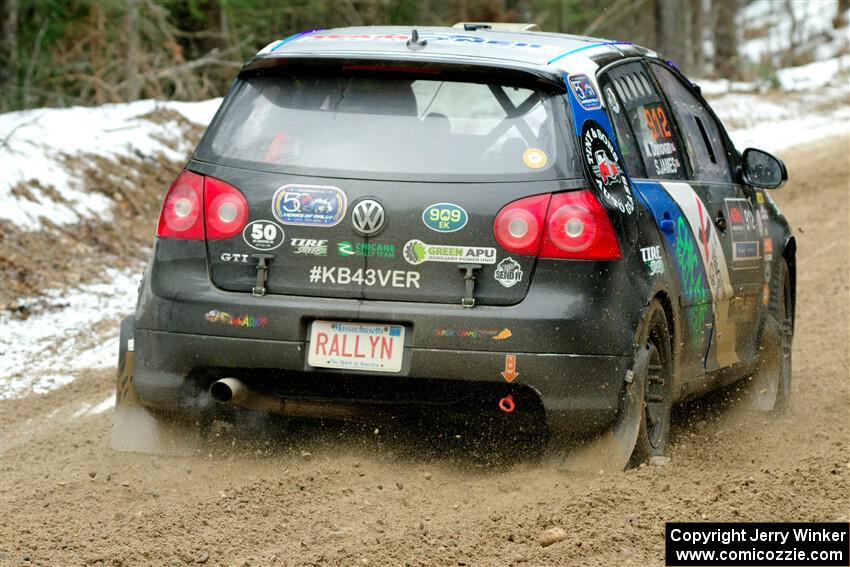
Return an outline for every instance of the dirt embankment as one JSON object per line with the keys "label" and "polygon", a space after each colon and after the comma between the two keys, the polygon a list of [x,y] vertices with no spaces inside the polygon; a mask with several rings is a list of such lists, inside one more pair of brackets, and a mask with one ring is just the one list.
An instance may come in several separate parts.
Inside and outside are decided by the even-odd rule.
{"label": "dirt embankment", "polygon": [[[421,431],[392,439],[385,431],[318,429],[249,446],[234,440],[217,442],[197,458],[172,458],[113,453],[108,447],[110,413],[76,415],[83,404],[96,404],[110,394],[113,376],[102,370],[50,394],[2,402],[2,513],[0,517],[0,564],[5,565],[409,565],[662,565],[664,522],[672,520],[758,521],[847,520],[850,507],[848,380],[848,196],[850,146],[846,137],[785,153],[793,182],[774,196],[794,226],[798,244],[798,315],[794,354],[793,411],[782,418],[751,413],[740,400],[700,402],[677,414],[668,467],[643,467],[622,473],[580,474],[564,471],[555,457],[496,466],[455,449],[443,455],[425,440],[445,432]],[[536,541],[541,531],[554,525],[566,529],[567,539],[545,548]],[[454,434],[443,445],[454,444]]]}
{"label": "dirt embankment", "polygon": [[[128,155],[113,159],[101,156],[83,155],[63,156],[63,163],[76,177],[80,186],[90,192],[104,195],[114,203],[107,218],[89,218],[73,224],[59,225],[42,216],[43,231],[28,231],[10,223],[4,223],[0,230],[0,280],[2,284],[1,310],[7,310],[19,318],[25,318],[41,304],[23,300],[39,299],[45,289],[60,288],[104,280],[104,273],[111,268],[120,269],[139,265],[149,255],[163,195],[184,165],[184,161],[176,161],[161,155]],[[172,110],[159,109],[138,118],[154,122],[175,124],[174,139],[161,139],[165,146],[175,150],[186,145],[196,146],[204,129]],[[36,179],[16,185],[12,192],[17,198],[35,200],[30,189],[39,183]],[[61,192],[53,187],[43,187],[39,193],[48,194],[54,202],[68,204]]]}

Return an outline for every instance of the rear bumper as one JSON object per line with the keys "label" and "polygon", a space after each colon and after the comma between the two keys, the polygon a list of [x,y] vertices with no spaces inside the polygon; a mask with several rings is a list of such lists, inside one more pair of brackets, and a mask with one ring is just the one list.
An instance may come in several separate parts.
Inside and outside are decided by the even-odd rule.
{"label": "rear bumper", "polygon": [[[549,428],[556,433],[587,432],[604,428],[614,421],[625,374],[632,360],[623,356],[605,356],[448,350],[406,347],[403,374],[370,375],[312,369],[307,363],[307,342],[236,338],[136,329],[134,386],[142,403],[150,407],[187,414],[199,414],[206,410],[210,403],[204,392],[211,381],[224,375],[261,377],[258,386],[269,391],[289,391],[309,372],[307,384],[321,382],[345,381],[349,386],[363,379],[382,390],[382,402],[392,397],[392,391],[408,391],[419,382],[431,384],[435,381],[461,383],[477,382],[479,396],[488,397],[491,390],[493,408],[504,392],[529,393],[542,405]],[[502,377],[506,354],[516,354],[518,377],[509,385]],[[296,386],[295,393],[316,399],[316,391],[298,392]]]}

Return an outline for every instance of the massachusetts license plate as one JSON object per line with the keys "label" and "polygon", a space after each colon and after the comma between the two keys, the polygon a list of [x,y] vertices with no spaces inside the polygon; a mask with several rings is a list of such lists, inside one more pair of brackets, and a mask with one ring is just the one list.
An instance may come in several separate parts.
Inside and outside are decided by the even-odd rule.
{"label": "massachusetts license plate", "polygon": [[405,327],[398,325],[333,322],[327,321],[314,321],[311,328],[308,362],[311,366],[329,368],[379,372],[400,372],[402,365]]}

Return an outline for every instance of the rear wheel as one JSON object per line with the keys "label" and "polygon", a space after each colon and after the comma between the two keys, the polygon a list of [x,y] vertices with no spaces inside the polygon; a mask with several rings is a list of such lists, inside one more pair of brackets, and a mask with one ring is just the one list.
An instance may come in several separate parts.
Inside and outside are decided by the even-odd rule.
{"label": "rear wheel", "polygon": [[672,349],[670,333],[666,315],[659,300],[653,300],[648,308],[644,335],[640,346],[648,351],[648,361],[646,378],[643,393],[643,406],[637,440],[631,460],[632,464],[638,464],[656,456],[661,456],[665,453],[670,430],[672,399]]}

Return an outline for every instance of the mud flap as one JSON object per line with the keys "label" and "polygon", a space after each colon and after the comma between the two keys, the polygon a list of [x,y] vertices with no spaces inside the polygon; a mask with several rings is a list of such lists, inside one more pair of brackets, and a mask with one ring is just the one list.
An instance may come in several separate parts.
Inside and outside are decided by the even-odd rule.
{"label": "mud flap", "polygon": [[649,348],[640,348],[636,356],[635,364],[631,372],[631,381],[627,377],[619,402],[617,417],[614,426],[589,444],[570,453],[566,458],[565,467],[569,470],[592,472],[605,471],[620,471],[626,468],[635,449],[642,419],[649,358]]}
{"label": "mud flap", "polygon": [[200,444],[200,432],[192,428],[184,426],[177,421],[155,415],[142,405],[133,386],[134,358],[134,317],[129,317],[121,321],[116,394],[116,402],[111,435],[111,448],[116,451],[163,454],[168,455],[187,455],[193,453]]}
{"label": "mud flap", "polygon": [[782,378],[781,358],[782,340],[781,334],[782,330],[778,321],[772,316],[767,316],[763,331],[759,364],[748,386],[748,397],[750,405],[754,410],[761,412],[770,412],[774,410],[777,404]]}

